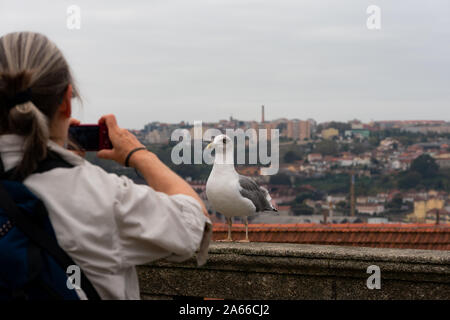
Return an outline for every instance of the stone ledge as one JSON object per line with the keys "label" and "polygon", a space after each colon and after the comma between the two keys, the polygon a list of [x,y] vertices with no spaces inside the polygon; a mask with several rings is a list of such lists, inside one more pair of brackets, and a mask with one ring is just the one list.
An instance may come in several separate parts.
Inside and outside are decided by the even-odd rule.
{"label": "stone ledge", "polygon": [[[450,299],[450,251],[372,248],[273,243],[212,243],[209,252],[210,257],[206,265],[197,267],[193,258],[181,264],[162,261],[138,267],[142,295],[146,297],[200,297],[234,299]],[[369,265],[378,265],[381,270],[381,290],[369,290],[366,285],[366,281],[369,276],[366,272]]]}

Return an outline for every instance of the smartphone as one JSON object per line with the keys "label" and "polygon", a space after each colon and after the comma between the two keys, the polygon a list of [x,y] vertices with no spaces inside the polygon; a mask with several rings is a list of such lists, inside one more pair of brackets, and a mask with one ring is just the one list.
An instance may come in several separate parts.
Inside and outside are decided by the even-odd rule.
{"label": "smartphone", "polygon": [[107,126],[104,124],[97,125],[95,124],[84,124],[82,125],[74,125],[70,126],[69,131],[69,139],[84,151],[98,151],[104,149],[112,149],[112,145],[109,138]]}

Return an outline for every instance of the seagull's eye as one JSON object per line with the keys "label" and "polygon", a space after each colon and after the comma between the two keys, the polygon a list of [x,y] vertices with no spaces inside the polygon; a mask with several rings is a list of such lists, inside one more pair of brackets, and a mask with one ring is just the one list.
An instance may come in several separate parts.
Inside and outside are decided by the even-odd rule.
{"label": "seagull's eye", "polygon": [[227,142],[226,138],[223,138],[223,144],[226,144],[226,140]]}

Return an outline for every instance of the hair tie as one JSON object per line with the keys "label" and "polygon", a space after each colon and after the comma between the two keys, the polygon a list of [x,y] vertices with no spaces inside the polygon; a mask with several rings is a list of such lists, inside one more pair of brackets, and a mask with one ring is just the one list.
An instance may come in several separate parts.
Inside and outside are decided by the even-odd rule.
{"label": "hair tie", "polygon": [[7,107],[9,111],[10,110],[16,106],[31,101],[32,96],[32,92],[30,87],[25,90],[17,93],[13,98],[9,99]]}

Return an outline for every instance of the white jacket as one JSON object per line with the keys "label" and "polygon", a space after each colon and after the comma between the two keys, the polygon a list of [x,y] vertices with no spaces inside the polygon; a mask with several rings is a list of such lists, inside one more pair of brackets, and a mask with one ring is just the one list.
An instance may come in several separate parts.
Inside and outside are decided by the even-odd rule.
{"label": "white jacket", "polygon": [[[196,250],[200,250],[197,255],[199,264],[205,263],[212,231],[211,222],[203,213],[198,202],[191,197],[182,194],[169,196],[154,190],[150,186],[134,184],[128,177],[111,174],[52,142],[48,143],[49,148],[62,156],[64,160],[74,165],[74,168],[57,168],[43,173],[30,175],[23,183],[45,204],[59,244],[85,273],[103,299],[140,299],[138,280],[135,266],[163,258],[173,261],[180,262],[192,256]],[[1,135],[0,140],[0,154],[6,171],[17,166],[23,155],[23,138],[17,135]]]}

